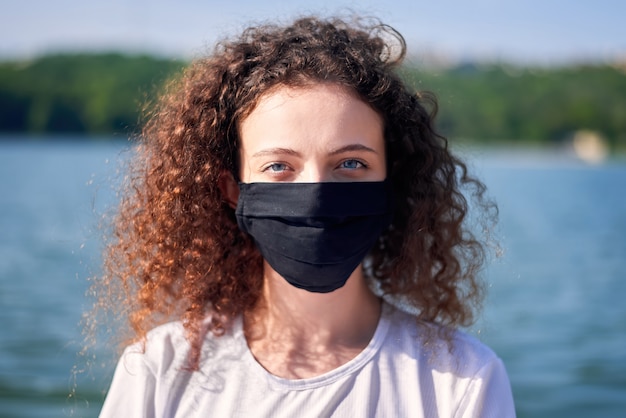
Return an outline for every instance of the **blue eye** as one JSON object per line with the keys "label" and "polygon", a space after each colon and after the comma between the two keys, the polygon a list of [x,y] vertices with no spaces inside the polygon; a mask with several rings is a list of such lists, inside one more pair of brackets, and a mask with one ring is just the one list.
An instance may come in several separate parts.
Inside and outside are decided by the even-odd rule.
{"label": "blue eye", "polygon": [[352,170],[361,168],[365,168],[365,165],[361,162],[357,160],[353,159],[349,159],[351,160],[346,160],[344,161],[340,164],[340,168]]}
{"label": "blue eye", "polygon": [[286,171],[287,169],[287,165],[282,163],[273,163],[264,169],[266,170],[264,171],[269,171],[277,173],[280,172]]}

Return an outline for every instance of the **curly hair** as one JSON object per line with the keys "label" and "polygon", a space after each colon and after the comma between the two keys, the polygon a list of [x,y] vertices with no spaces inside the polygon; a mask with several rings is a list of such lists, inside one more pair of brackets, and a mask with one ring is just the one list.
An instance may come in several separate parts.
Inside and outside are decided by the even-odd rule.
{"label": "curly hair", "polygon": [[477,275],[484,261],[485,247],[466,226],[469,203],[460,189],[467,185],[484,210],[491,205],[483,199],[484,185],[467,174],[466,166],[448,150],[447,140],[435,132],[433,122],[437,107],[433,95],[412,92],[396,72],[407,50],[403,38],[393,29],[376,21],[300,18],[288,26],[266,25],[246,29],[239,38],[218,44],[212,55],[194,62],[166,90],[146,123],[113,227],[114,233],[105,253],[105,273],[101,282],[100,303],[126,315],[136,339],[142,339],[150,328],[171,319],[183,320],[193,352],[198,356],[206,316],[211,313],[210,331],[218,334],[228,327],[228,320],[255,307],[263,286],[262,259],[251,238],[238,229],[233,210],[219,189],[220,176],[228,171],[238,178],[238,126],[253,109],[261,96],[277,86],[301,87],[315,83],[334,83],[352,90],[383,117],[388,173],[396,197],[394,219],[365,260],[366,271],[380,292],[414,312],[418,320],[454,328],[470,324],[483,294]]}

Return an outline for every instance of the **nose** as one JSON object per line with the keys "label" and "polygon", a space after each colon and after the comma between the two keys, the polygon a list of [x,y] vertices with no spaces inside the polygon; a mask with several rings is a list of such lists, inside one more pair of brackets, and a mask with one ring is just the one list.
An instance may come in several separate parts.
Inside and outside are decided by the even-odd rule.
{"label": "nose", "polygon": [[298,181],[305,183],[313,183],[326,182],[333,181],[332,175],[329,171],[323,164],[312,161],[306,164],[300,174]]}

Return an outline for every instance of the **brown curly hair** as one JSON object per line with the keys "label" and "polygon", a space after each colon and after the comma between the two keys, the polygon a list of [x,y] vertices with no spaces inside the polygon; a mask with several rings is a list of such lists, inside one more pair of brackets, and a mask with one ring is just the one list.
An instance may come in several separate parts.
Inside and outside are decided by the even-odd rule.
{"label": "brown curly hair", "polygon": [[145,126],[114,224],[114,233],[105,253],[105,271],[99,291],[100,304],[127,315],[135,338],[142,339],[151,327],[172,319],[182,319],[195,354],[199,353],[204,319],[211,313],[210,331],[219,334],[228,326],[228,319],[253,309],[262,289],[262,259],[251,238],[238,229],[233,210],[219,189],[220,176],[228,172],[238,177],[238,126],[264,94],[277,85],[295,87],[321,82],[346,86],[383,116],[389,177],[393,185],[396,203],[393,223],[381,236],[364,263],[378,290],[413,311],[419,320],[453,327],[470,324],[482,294],[477,274],[484,261],[485,247],[465,226],[468,203],[460,189],[467,185],[483,209],[491,207],[483,197],[484,185],[467,175],[466,166],[449,152],[446,139],[436,133],[432,124],[437,107],[432,95],[412,92],[395,72],[406,51],[404,40],[394,29],[374,21],[309,18],[300,18],[288,26],[265,25],[248,29],[236,40],[220,43],[210,56],[193,62],[164,93]]}

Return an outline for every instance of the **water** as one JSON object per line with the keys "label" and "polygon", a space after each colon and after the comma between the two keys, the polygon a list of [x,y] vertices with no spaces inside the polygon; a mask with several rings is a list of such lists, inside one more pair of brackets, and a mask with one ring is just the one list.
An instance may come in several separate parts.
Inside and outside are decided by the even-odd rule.
{"label": "water", "polygon": [[[556,155],[477,152],[473,164],[500,205],[501,220],[499,233],[505,254],[485,272],[490,291],[482,320],[471,329],[498,352],[508,368],[520,417],[623,417],[626,413],[626,285],[626,165],[614,162],[592,168]],[[91,373],[79,374],[75,384],[71,368],[80,362],[75,355],[81,346],[80,317],[90,304],[84,296],[88,276],[97,273],[99,248],[98,214],[112,199],[110,184],[123,143],[32,143],[0,142],[0,361],[0,417],[34,417],[97,416],[112,370],[95,368]],[[99,358],[107,361],[104,347],[100,347]],[[75,385],[78,393],[73,397],[67,396]]]}
{"label": "water", "polygon": [[0,142],[0,324],[0,417],[63,417],[73,412],[77,416],[95,416],[102,400],[102,390],[106,385],[101,376],[92,378],[84,374],[79,375],[78,399],[67,397],[74,385],[71,368],[80,362],[75,353],[82,347],[81,330],[78,323],[89,302],[84,296],[87,286],[87,277],[98,272],[98,220],[96,214],[112,196],[108,180],[114,175],[115,164],[106,162],[115,159],[121,145],[65,143],[34,143],[24,144]]}
{"label": "water", "polygon": [[503,357],[511,378],[520,416],[626,417],[626,304],[622,301],[626,293],[626,186],[626,164],[609,164],[598,167],[589,167],[567,160],[534,158],[509,158],[492,154],[483,162],[485,178],[501,209],[501,234],[506,253],[504,258],[491,267],[488,276],[493,285],[485,314],[486,334],[484,339]]}

